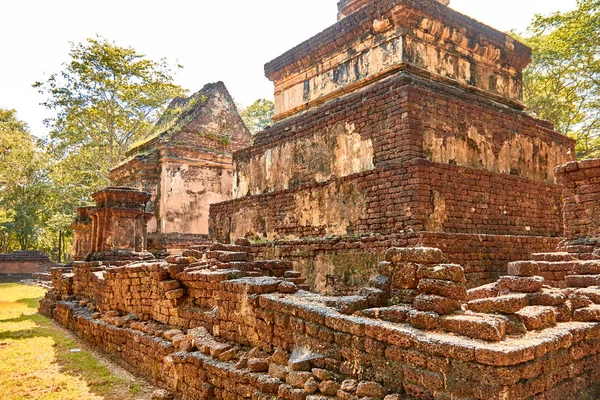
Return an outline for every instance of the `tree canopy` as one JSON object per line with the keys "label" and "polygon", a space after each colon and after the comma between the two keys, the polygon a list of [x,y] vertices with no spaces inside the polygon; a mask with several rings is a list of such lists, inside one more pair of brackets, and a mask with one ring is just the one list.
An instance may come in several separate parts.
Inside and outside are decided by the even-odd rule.
{"label": "tree canopy", "polygon": [[26,124],[18,119],[14,110],[0,109],[0,252],[12,249],[27,250],[36,244],[41,234],[44,223],[49,217],[49,212],[44,203],[49,185],[46,172],[47,156],[40,147],[38,142],[29,132]]}
{"label": "tree canopy", "polygon": [[254,134],[273,124],[274,108],[274,104],[272,101],[265,99],[258,99],[251,105],[246,108],[241,110],[240,114],[246,125],[252,134]]}
{"label": "tree canopy", "polygon": [[524,101],[529,106],[529,110],[541,118],[553,122],[557,130],[577,140],[577,153],[580,158],[596,157],[600,155],[600,0],[577,0],[577,8],[573,11],[552,14],[548,16],[536,16],[524,37],[518,37],[533,49],[533,61],[524,74]]}
{"label": "tree canopy", "polygon": [[64,177],[69,172],[75,174],[69,180],[87,192],[108,184],[108,171],[122,160],[127,149],[136,141],[148,134],[152,126],[172,98],[185,94],[184,90],[173,82],[172,69],[166,60],[152,61],[130,47],[121,47],[103,38],[95,38],[83,43],[72,43],[69,55],[71,59],[62,72],[53,75],[45,82],[37,82],[33,85],[48,99],[42,104],[55,113],[56,117],[45,121],[50,130],[51,148],[54,156],[60,163],[56,166]]}
{"label": "tree canopy", "polygon": [[33,84],[47,98],[42,104],[56,115],[45,122],[50,130],[49,139],[44,142],[31,135],[26,124],[18,119],[14,110],[0,109],[0,252],[38,248],[55,256],[68,252],[68,246],[62,238],[71,236],[70,226],[77,206],[87,204],[91,192],[109,184],[108,171],[123,160],[126,150],[136,141],[146,136],[172,98],[185,94],[185,90],[173,83],[173,69],[165,59],[153,61],[129,47],[120,47],[104,38],[94,38],[82,43],[71,43],[70,60],[61,72],[50,76],[46,81]]}
{"label": "tree canopy", "polygon": [[[37,247],[56,254],[57,238],[71,235],[70,226],[77,206],[89,203],[91,193],[109,184],[108,174],[110,169],[124,160],[125,153],[132,144],[148,135],[151,129],[172,98],[183,95],[187,92],[174,83],[173,68],[165,59],[151,60],[130,47],[121,47],[103,38],[97,37],[81,43],[71,43],[69,59],[61,72],[51,75],[47,80],[33,84],[46,99],[42,104],[56,116],[45,121],[50,131],[49,139],[43,149],[37,148],[36,153],[44,156],[43,166],[37,169],[46,181],[52,184],[44,188],[43,203],[48,213],[43,220],[34,220],[40,234],[35,237]],[[26,209],[23,204],[12,209],[0,209],[0,222]],[[25,130],[25,125],[15,120],[10,123],[18,129]],[[29,177],[29,183],[38,181]],[[28,210],[25,215],[32,216]]]}

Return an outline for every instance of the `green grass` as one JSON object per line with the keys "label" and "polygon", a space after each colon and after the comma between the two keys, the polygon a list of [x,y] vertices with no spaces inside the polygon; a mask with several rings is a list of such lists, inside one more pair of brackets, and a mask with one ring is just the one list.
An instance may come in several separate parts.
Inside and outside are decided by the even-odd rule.
{"label": "green grass", "polygon": [[81,348],[81,343],[65,335],[63,331],[46,318],[37,314],[37,307],[45,292],[44,289],[11,283],[0,285],[0,399],[5,400],[38,399],[42,400],[97,399],[121,400],[138,399],[141,388],[139,384],[126,379],[114,376],[106,366],[95,359],[93,355],[87,351],[71,352],[72,349]]}

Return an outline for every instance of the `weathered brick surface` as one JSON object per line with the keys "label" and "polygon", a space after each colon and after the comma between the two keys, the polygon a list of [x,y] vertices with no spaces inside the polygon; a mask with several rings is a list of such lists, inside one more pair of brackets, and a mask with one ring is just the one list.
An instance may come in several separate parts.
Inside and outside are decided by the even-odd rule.
{"label": "weathered brick surface", "polygon": [[110,171],[110,182],[116,186],[129,186],[151,193],[146,210],[152,214],[148,224],[148,248],[153,252],[180,252],[192,244],[201,244],[208,232],[208,203],[231,199],[232,163],[232,151],[244,148],[249,144],[251,136],[238,113],[232,98],[222,81],[205,85],[200,91],[187,98],[175,98],[168,109],[154,127],[149,138],[134,145],[127,153],[127,160]]}
{"label": "weathered brick surface", "polygon": [[[516,254],[524,241],[542,243],[545,239],[533,237],[562,237],[562,222],[560,204],[561,188],[553,182],[552,161],[539,165],[537,156],[499,167],[477,154],[495,149],[510,148],[518,136],[545,146],[563,149],[565,154],[573,143],[550,130],[543,124],[516,111],[500,108],[476,96],[405,74],[400,74],[336,101],[288,120],[258,134],[254,146],[234,154],[238,176],[248,173],[245,168],[263,157],[266,152],[295,146],[307,138],[318,138],[337,125],[352,125],[362,140],[373,143],[373,169],[344,176],[338,176],[316,183],[316,177],[331,174],[329,170],[315,170],[325,162],[312,156],[311,147],[303,148],[304,158],[284,158],[290,162],[278,168],[284,175],[272,182],[263,180],[266,175],[257,169],[242,180],[248,178],[247,192],[238,192],[239,199],[211,205],[210,229],[212,236],[223,242],[242,237],[257,237],[267,241],[318,238],[327,235],[370,235],[374,233],[388,235],[402,231],[427,232],[428,242],[423,244],[442,248],[447,255],[453,253],[469,272],[471,261],[479,277],[473,285],[489,282],[499,276],[508,261],[529,258],[529,254]],[[500,240],[489,241],[492,248],[506,246],[493,257],[481,256],[493,249],[466,243],[464,234],[508,235]],[[473,144],[464,132],[466,124],[472,124],[478,132],[489,132],[485,139]],[[530,251],[542,252],[555,250],[555,242],[546,246],[529,246]],[[460,154],[472,151],[473,155],[463,158]],[[453,237],[441,233],[461,234]],[[424,145],[432,142],[431,150]]]}
{"label": "weathered brick surface", "polygon": [[[180,393],[184,399],[273,399],[277,396],[288,399],[333,395],[343,399],[368,394],[372,399],[400,393],[412,400],[426,396],[442,398],[459,397],[468,399],[541,398],[555,392],[576,399],[599,379],[600,332],[594,303],[577,309],[568,316],[585,322],[555,323],[556,306],[528,306],[536,297],[532,293],[518,295],[521,308],[494,310],[479,315],[461,311],[443,318],[429,311],[429,320],[417,318],[419,313],[412,304],[359,311],[352,316],[338,313],[328,297],[305,292],[282,294],[275,283],[298,278],[279,278],[275,276],[247,276],[244,272],[219,265],[217,252],[240,249],[214,246],[210,260],[200,261],[187,258],[188,264],[147,263],[110,267],[89,263],[78,263],[72,274],[64,270],[53,271],[55,287],[42,302],[41,310],[103,350],[120,357],[140,372]],[[394,249],[386,270],[391,274],[406,263],[425,263],[420,275],[426,284],[420,289],[424,294],[432,291],[427,276],[446,277],[456,284],[456,265],[437,264],[439,250]],[[390,322],[380,318],[386,315],[398,315],[402,308],[415,315],[406,322]],[[165,290],[174,288],[174,280],[181,285],[184,297],[169,299]],[[598,301],[600,296],[595,288],[576,293]],[[185,265],[173,278],[169,273],[169,265]],[[423,322],[429,323],[424,329],[439,328],[454,333],[420,330]],[[516,312],[514,320],[496,312]],[[71,280],[74,284],[60,285]]]}
{"label": "weathered brick surface", "polygon": [[[558,245],[560,239],[538,237],[435,233],[424,232],[419,234],[396,235],[355,238],[345,237],[280,241],[252,245],[250,251],[258,258],[274,258],[292,261],[296,270],[302,272],[312,288],[317,288],[321,293],[344,294],[351,293],[366,283],[377,262],[383,260],[386,251],[390,246],[407,247],[420,245],[442,248],[446,262],[464,265],[468,287],[475,287],[495,280],[500,276],[506,274],[506,263],[513,261],[528,259],[532,252],[551,251]],[[325,277],[317,272],[327,264],[329,273]]]}
{"label": "weathered brick surface", "polygon": [[[569,163],[556,168],[556,174],[564,186],[563,196],[564,200],[565,236],[569,241],[574,241],[573,245],[598,245],[593,239],[600,237],[600,220],[598,216],[600,200],[600,186],[596,183],[600,175],[600,159]],[[589,242],[583,241],[578,242],[575,240],[589,238]]]}
{"label": "weathered brick surface", "polygon": [[92,251],[92,236],[93,238],[92,229],[92,220],[89,214],[90,207],[77,207],[77,216],[72,224],[73,231],[74,233],[73,238],[72,253],[71,253],[73,261],[84,261],[88,253]]}
{"label": "weathered brick surface", "polygon": [[[487,95],[515,107],[521,107],[521,71],[530,61],[531,50],[503,33],[483,25],[432,0],[405,0],[369,1],[359,0],[350,5],[340,5],[340,21],[314,37],[297,46],[266,65],[265,70],[267,77],[274,82],[276,89],[276,118],[284,118],[306,108],[349,92],[398,70],[419,68],[421,73],[429,73],[431,78],[453,83]],[[367,56],[361,59],[360,50]],[[323,68],[314,68],[322,64]]]}
{"label": "weathered brick surface", "polygon": [[[460,165],[469,166],[550,182],[554,181],[553,168],[559,163],[568,161],[566,151],[573,147],[573,141],[550,129],[547,123],[530,117],[519,111],[507,109],[473,94],[441,84],[435,83],[408,73],[401,73],[341,99],[287,120],[257,134],[254,146],[233,153],[237,171],[243,165],[264,152],[286,143],[298,142],[303,138],[325,134],[332,126],[351,124],[362,139],[373,141],[373,166],[378,167],[418,157],[429,158],[444,148],[457,153],[461,142],[471,142],[473,157],[468,160],[460,158],[460,154],[443,162],[448,163],[453,160]],[[539,142],[540,150],[557,146],[562,149],[560,158],[545,163],[525,158],[508,164],[507,170],[498,170],[474,154],[479,151],[484,153],[493,148],[499,149],[513,142],[517,144],[519,137],[530,143]],[[306,174],[311,171],[311,166],[305,164],[308,160],[288,160],[298,165],[294,180],[290,182],[290,188],[314,182],[314,178]],[[486,140],[472,140],[464,130],[469,127],[488,132]],[[442,147],[428,148],[426,138],[438,138]],[[456,148],[446,142],[453,136],[457,136]],[[259,185],[258,190],[268,189]],[[465,152],[469,154],[469,149],[465,146]],[[444,129],[439,128],[443,122]]]}

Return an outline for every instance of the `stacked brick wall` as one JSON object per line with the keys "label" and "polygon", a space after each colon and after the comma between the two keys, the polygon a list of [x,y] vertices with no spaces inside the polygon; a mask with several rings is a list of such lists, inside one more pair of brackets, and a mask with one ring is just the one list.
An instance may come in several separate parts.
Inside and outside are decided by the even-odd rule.
{"label": "stacked brick wall", "polygon": [[598,178],[600,178],[600,159],[595,159],[578,162],[574,162],[558,167],[556,171],[560,181],[564,184],[564,190],[563,194],[564,200],[565,237],[569,240],[584,239],[589,239],[593,243],[595,238],[600,238],[600,218],[598,217],[600,209],[600,185],[598,185]]}
{"label": "stacked brick wall", "polygon": [[[353,124],[361,137],[372,139],[374,148],[374,166],[378,167],[407,160],[426,156],[430,150],[422,148],[425,134],[429,131],[433,131],[442,138],[454,135],[467,139],[469,127],[475,127],[486,136],[486,144],[471,142],[472,146],[489,146],[499,158],[500,150],[506,143],[522,137],[528,142],[539,140],[539,152],[530,159],[518,159],[513,162],[515,168],[503,172],[550,182],[554,182],[553,167],[568,160],[566,150],[574,147],[574,141],[551,130],[549,124],[531,117],[521,112],[502,107],[482,97],[445,85],[429,81],[407,73],[402,73],[372,85],[358,92],[328,103],[319,108],[286,120],[256,135],[254,146],[234,153],[234,162],[238,164],[244,163],[271,148],[306,137],[321,135],[323,131],[337,124]],[[546,146],[550,148],[557,146],[562,148],[560,160],[549,159],[542,150]],[[301,184],[313,178],[301,175],[295,182]],[[491,163],[486,168],[495,168]],[[488,149],[480,147],[481,152]]]}
{"label": "stacked brick wall", "polygon": [[[85,297],[53,290],[42,303],[42,309],[70,329],[111,354],[118,355],[142,373],[180,393],[184,399],[311,399],[364,397],[386,399],[460,398],[467,399],[593,399],[590,391],[600,378],[600,328],[598,288],[583,286],[599,275],[567,280],[577,286],[565,291],[541,287],[544,282],[526,262],[509,266],[518,277],[504,277],[494,285],[466,291],[464,274],[458,265],[444,264],[441,251],[433,249],[390,249],[379,266],[378,273],[356,296],[329,297],[297,290],[302,281],[295,272],[285,272],[290,264],[253,261],[239,248],[223,246],[209,252],[208,263],[185,257],[170,258],[170,264],[112,267],[104,272],[106,283],[95,304]],[[151,301],[160,312],[152,316],[144,313],[144,299],[134,296],[111,304],[112,299],[125,296],[125,288],[135,293],[149,290],[156,295]],[[590,274],[600,272],[599,263],[578,270]],[[155,277],[152,281],[137,280],[143,270]],[[61,270],[56,279],[71,278]],[[110,308],[123,305],[121,311]]]}
{"label": "stacked brick wall", "polygon": [[325,130],[337,124],[353,124],[361,137],[372,139],[375,148],[374,163],[376,167],[422,155],[421,141],[418,134],[411,132],[410,120],[402,117],[408,110],[408,90],[414,79],[409,75],[403,74],[367,88],[361,93],[351,94],[342,99],[325,104],[320,108],[279,123],[257,134],[253,146],[234,153],[235,163],[245,162],[268,149],[304,137],[319,135]]}
{"label": "stacked brick wall", "polygon": [[105,290],[106,282],[103,276],[106,266],[102,266],[102,262],[93,262],[89,263],[85,262],[74,262],[72,267],[73,275],[72,283],[73,287],[73,293],[77,293],[78,295],[89,299],[94,302],[97,302],[101,300],[101,293]]}
{"label": "stacked brick wall", "polygon": [[[384,324],[364,326],[352,324],[352,318],[344,318],[348,330],[356,328],[354,332],[329,333],[331,342],[322,342],[331,330],[327,325],[308,322],[310,335],[305,333],[310,340],[325,343],[346,353],[359,355],[366,369],[363,373],[367,376],[377,377],[377,370],[372,370],[373,366],[393,377],[390,382],[405,380],[412,399],[425,398],[433,393],[440,398],[449,398],[446,389],[462,394],[463,399],[526,399],[531,394],[533,399],[586,399],[586,387],[600,379],[596,366],[600,362],[597,330],[590,329],[589,324],[580,323],[552,330],[553,338],[533,337],[539,343],[530,353],[536,352],[540,357],[526,361],[529,357],[515,342],[513,350],[498,351],[488,344],[477,350],[473,347],[458,348],[459,340],[442,338],[436,334],[426,334],[416,346],[410,348],[409,331],[390,329]],[[183,394],[183,399],[247,399],[252,398],[275,399],[282,385],[280,380],[269,381],[272,377],[263,373],[253,373],[245,369],[235,369],[233,365],[212,358],[201,353],[178,353],[170,342],[141,331],[100,323],[69,304],[61,303],[57,308],[57,320],[102,350],[120,357],[142,374]],[[291,399],[302,390],[286,384],[281,391],[283,399]],[[385,339],[384,334],[395,334],[396,340]],[[294,375],[313,375],[288,372],[291,383]],[[520,358],[510,358],[519,354]]]}
{"label": "stacked brick wall", "polygon": [[[344,234],[350,229],[356,233],[401,231],[407,229],[421,230],[415,217],[411,216],[405,205],[418,196],[415,189],[408,188],[406,182],[409,177],[405,168],[389,166],[324,183],[308,185],[299,190],[288,190],[245,198],[211,205],[211,236],[221,241],[227,241],[254,234],[259,236],[272,238],[299,237],[318,237],[327,234],[329,230],[342,230]],[[340,208],[335,210],[341,221],[343,213],[357,216],[345,226],[333,219],[320,225],[304,224],[299,220],[300,216],[296,212],[296,195],[300,192],[305,196],[329,198],[331,203],[339,204]],[[314,210],[319,213],[331,215],[332,209]],[[254,220],[248,221],[250,215],[258,216]],[[353,193],[355,198],[341,197]],[[232,218],[237,212],[239,220]]]}
{"label": "stacked brick wall", "polygon": [[449,86],[421,80],[408,91],[408,109],[412,130],[419,133],[422,139],[423,153],[424,157],[433,161],[486,170],[507,175],[519,176],[550,183],[555,183],[554,168],[572,159],[569,150],[573,153],[574,141],[554,130],[552,124],[508,108],[493,106],[482,97],[460,92]]}
{"label": "stacked brick wall", "polygon": [[60,324],[76,333],[91,344],[109,354],[117,355],[133,368],[148,378],[160,383],[164,381],[165,358],[175,351],[172,342],[129,329],[123,329],[111,324],[101,323],[89,317],[87,309],[75,308],[66,303],[62,303],[55,306],[54,317]]}
{"label": "stacked brick wall", "polygon": [[567,286],[565,279],[568,276],[573,274],[576,268],[576,266],[580,261],[577,256],[577,254],[571,254],[564,252],[554,252],[550,253],[535,253],[531,255],[531,259],[534,261],[536,266],[539,271],[539,275],[543,277],[548,285],[555,287],[562,288],[568,287]]}
{"label": "stacked brick wall", "polygon": [[[561,187],[554,183],[554,165],[566,161],[574,142],[551,130],[549,124],[530,117],[517,110],[500,106],[480,96],[406,73],[400,73],[363,89],[286,120],[258,134],[253,146],[234,154],[239,199],[212,205],[210,213],[210,233],[215,239],[226,242],[245,237],[274,242],[338,236],[392,235],[428,232],[430,238],[439,238],[438,242],[430,240],[427,245],[442,247],[449,256],[464,264],[470,281],[475,285],[490,282],[505,270],[506,262],[530,256],[521,247],[526,241],[532,252],[554,251],[556,240],[545,242],[541,237],[562,237]],[[326,136],[334,126],[346,126],[372,146],[373,169],[344,176],[333,176],[329,164],[319,162],[321,146],[306,146],[314,138]],[[449,249],[452,238],[437,233],[464,235],[489,235],[507,237],[487,242],[490,248],[479,249],[476,241]],[[269,173],[259,168],[263,158],[266,164],[289,160],[281,177],[266,179]],[[274,156],[278,150],[282,154],[299,145],[292,158]],[[348,280],[351,291],[353,278],[336,275],[336,281]],[[322,280],[329,273],[326,269],[318,272]],[[453,241],[464,241],[463,235]],[[302,262],[297,253],[295,261]]]}
{"label": "stacked brick wall", "polygon": [[525,235],[557,237],[562,236],[561,201],[561,186],[538,182],[534,183],[530,180],[515,176],[500,175],[476,169],[446,164],[435,163],[423,160],[414,160],[408,170],[411,177],[408,182],[418,187],[419,197],[416,204],[425,208],[425,230],[452,233],[469,233],[511,235]]}
{"label": "stacked brick wall", "polygon": [[[346,198],[350,209],[365,216],[344,226],[342,220],[335,228],[342,231],[349,225],[353,233],[387,233],[405,230],[430,230],[422,227],[434,209],[436,192],[443,195],[448,215],[443,224],[432,229],[450,232],[496,234],[557,236],[561,234],[560,189],[553,182],[552,169],[557,156],[556,149],[572,148],[572,142],[552,132],[540,122],[515,111],[494,106],[487,100],[437,84],[429,83],[406,73],[371,86],[364,91],[327,104],[317,110],[295,117],[258,134],[255,145],[234,154],[238,176],[256,158],[270,149],[320,134],[324,130],[337,124],[352,124],[363,139],[373,141],[373,170],[316,183],[313,169],[295,163],[285,189],[213,205],[211,209],[211,232],[219,241],[238,234],[229,219],[236,211],[247,216],[253,210],[257,216],[250,230],[269,238],[316,237],[328,234],[335,220],[322,224],[298,224],[295,204],[298,196],[307,197],[308,193],[334,191],[337,185],[355,185],[360,202],[354,204]],[[462,148],[471,146],[471,151],[484,154],[470,165],[465,159],[449,159],[440,164],[413,160],[435,156],[423,148],[426,132],[435,132],[435,140],[441,140],[444,147],[450,136],[462,137],[461,148],[453,151],[460,153]],[[538,147],[531,160],[515,159],[503,153],[503,148],[520,147],[512,142],[523,139],[523,155]],[[261,193],[276,190],[258,181],[259,170],[248,176],[249,187]],[[470,123],[486,137],[484,142],[474,142],[466,132]],[[456,108],[467,110],[468,118],[461,112],[441,113]],[[453,198],[456,186],[463,189]],[[318,212],[319,204],[313,204]],[[423,104],[414,104],[417,99]]]}
{"label": "stacked brick wall", "polygon": [[[249,197],[211,205],[211,236],[221,241],[256,235],[269,239],[317,237],[341,230],[351,234],[389,234],[394,232],[423,230],[458,233],[546,236],[556,237],[562,235],[562,224],[560,208],[560,187],[517,177],[495,174],[470,168],[430,162],[422,159],[406,163],[406,167],[384,167],[324,183],[307,185],[300,188]],[[321,225],[303,222],[300,216],[303,211],[297,212],[297,199],[303,197],[326,198],[332,203],[343,203],[342,196],[346,201],[338,219],[321,218]],[[314,201],[315,213],[332,214],[332,208],[319,210],[320,203]],[[349,215],[357,215],[352,219],[343,219]],[[256,215],[255,219],[249,221],[248,216]],[[352,188],[343,191],[338,188]]]}

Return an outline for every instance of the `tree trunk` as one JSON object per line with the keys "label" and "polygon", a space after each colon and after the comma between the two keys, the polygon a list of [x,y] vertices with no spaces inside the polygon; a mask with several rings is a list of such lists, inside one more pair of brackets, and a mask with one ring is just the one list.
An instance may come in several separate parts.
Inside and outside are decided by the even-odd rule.
{"label": "tree trunk", "polygon": [[62,261],[62,247],[63,237],[62,230],[59,230],[58,250],[58,263],[60,264]]}

